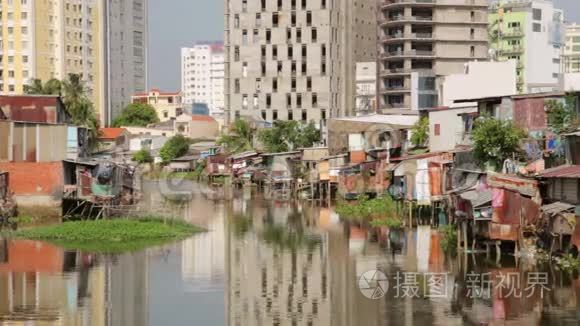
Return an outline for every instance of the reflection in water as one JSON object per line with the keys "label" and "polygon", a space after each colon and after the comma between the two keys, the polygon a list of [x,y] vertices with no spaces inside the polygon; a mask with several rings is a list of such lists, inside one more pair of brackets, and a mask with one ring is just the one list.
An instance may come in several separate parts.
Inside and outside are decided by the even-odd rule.
{"label": "reflection in water", "polygon": [[[455,258],[446,257],[441,250],[439,233],[427,227],[388,233],[384,229],[377,233],[341,221],[331,209],[310,204],[278,203],[251,198],[247,193],[230,203],[213,203],[194,191],[190,200],[168,203],[153,185],[144,197],[144,204],[151,208],[162,206],[190,221],[206,227],[209,231],[181,242],[139,252],[113,256],[94,255],[61,249],[44,243],[18,240],[0,240],[0,325],[233,325],[321,325],[325,326],[382,325],[580,325],[580,281],[570,275],[545,267],[539,270],[549,273],[550,291],[542,298],[537,294],[528,298],[508,297],[498,289],[491,289],[488,298],[469,298],[469,272],[488,273],[493,276],[511,273],[522,279],[516,290],[526,289],[526,277],[537,269],[506,255],[498,264],[482,255],[461,255]],[[395,293],[395,276],[404,272],[431,273],[448,273],[448,298],[424,298],[425,288],[418,289],[419,298],[396,298]],[[390,285],[387,295],[378,301],[363,297],[358,287],[359,275],[378,268],[388,276]],[[185,183],[182,187],[191,189],[193,185]]]}

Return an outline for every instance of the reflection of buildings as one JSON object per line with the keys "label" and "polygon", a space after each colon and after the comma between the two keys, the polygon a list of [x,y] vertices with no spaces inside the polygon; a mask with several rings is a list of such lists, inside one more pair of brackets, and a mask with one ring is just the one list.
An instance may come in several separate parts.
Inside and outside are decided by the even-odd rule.
{"label": "reflection of buildings", "polygon": [[149,324],[148,282],[149,278],[149,270],[146,250],[141,252],[125,254],[119,256],[106,264],[107,281],[105,291],[107,305],[106,322],[107,326],[139,325],[146,326]]}
{"label": "reflection of buildings", "polygon": [[206,284],[213,281],[220,283],[224,280],[225,258],[225,230],[223,214],[215,214],[213,218],[209,223],[207,227],[209,231],[195,236],[182,242],[182,262],[181,266],[182,272],[182,277],[189,286],[196,287],[196,283],[201,283]]}
{"label": "reflection of buildings", "polygon": [[[227,223],[228,233],[226,250],[228,275],[228,291],[227,300],[229,325],[330,325],[329,268],[325,251],[327,244],[324,238],[322,243],[310,249],[305,247],[290,249],[281,244],[266,244],[262,239],[262,232],[272,225],[274,220],[279,221],[278,216],[274,217],[264,213],[264,207],[248,207],[244,215],[253,217],[253,229],[241,234],[232,231],[232,223]],[[231,218],[246,218],[235,214]]]}
{"label": "reflection of buildings", "polygon": [[0,247],[0,324],[21,325],[72,325],[77,326],[124,325],[148,325],[148,267],[145,253],[122,255],[112,261],[101,263],[102,257],[70,251],[66,252],[54,246],[38,242],[18,240],[10,241],[3,240]]}

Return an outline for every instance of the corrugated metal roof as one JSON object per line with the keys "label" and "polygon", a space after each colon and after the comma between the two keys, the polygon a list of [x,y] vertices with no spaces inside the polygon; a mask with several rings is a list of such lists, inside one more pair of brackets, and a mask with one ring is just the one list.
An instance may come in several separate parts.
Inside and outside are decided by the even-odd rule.
{"label": "corrugated metal roof", "polygon": [[580,165],[566,165],[562,166],[544,170],[537,175],[542,178],[580,178]]}
{"label": "corrugated metal roof", "polygon": [[473,208],[477,208],[490,203],[492,202],[492,197],[493,197],[491,188],[483,191],[471,190],[461,194],[460,197],[471,202]]}
{"label": "corrugated metal roof", "polygon": [[547,205],[541,207],[542,212],[546,214],[550,214],[550,215],[559,213],[564,212],[569,210],[573,210],[576,206],[566,203],[560,202],[557,202]]}
{"label": "corrugated metal roof", "polygon": [[372,123],[387,124],[407,126],[412,127],[419,119],[419,115],[392,115],[370,114],[372,115],[354,117],[334,118],[333,120],[341,121],[345,121],[367,123]]}

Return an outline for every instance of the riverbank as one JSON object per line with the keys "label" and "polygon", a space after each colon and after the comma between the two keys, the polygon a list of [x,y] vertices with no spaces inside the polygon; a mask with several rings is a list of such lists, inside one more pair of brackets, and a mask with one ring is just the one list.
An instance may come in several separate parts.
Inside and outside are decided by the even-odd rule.
{"label": "riverbank", "polygon": [[180,220],[164,220],[160,218],[146,218],[142,219],[122,219],[91,221],[77,221],[16,231],[11,235],[15,238],[33,240],[46,241],[67,249],[75,249],[89,252],[108,253],[116,253],[139,250],[148,247],[186,238],[204,230],[196,226]]}

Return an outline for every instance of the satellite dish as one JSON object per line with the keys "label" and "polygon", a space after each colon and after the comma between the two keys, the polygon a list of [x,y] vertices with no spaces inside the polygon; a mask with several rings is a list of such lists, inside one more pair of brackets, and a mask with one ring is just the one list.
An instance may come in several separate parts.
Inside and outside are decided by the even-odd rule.
{"label": "satellite dish", "polygon": [[497,51],[495,49],[491,48],[488,51],[488,58],[493,61],[495,61],[497,58]]}

